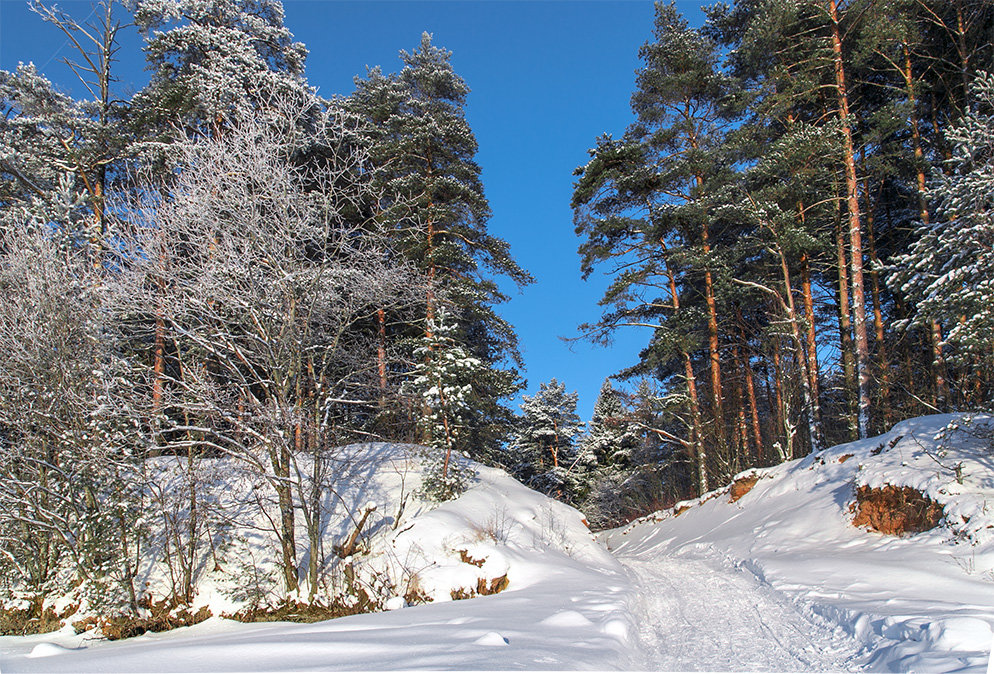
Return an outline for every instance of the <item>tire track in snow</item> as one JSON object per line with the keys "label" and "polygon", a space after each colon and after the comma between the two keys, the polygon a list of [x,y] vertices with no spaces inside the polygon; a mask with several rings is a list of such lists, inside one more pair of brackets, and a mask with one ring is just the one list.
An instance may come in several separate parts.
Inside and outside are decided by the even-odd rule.
{"label": "tire track in snow", "polygon": [[647,671],[849,671],[860,669],[857,658],[863,648],[842,629],[802,613],[788,600],[749,574],[694,556],[681,555],[676,557],[618,557],[631,573],[638,594],[633,610]]}

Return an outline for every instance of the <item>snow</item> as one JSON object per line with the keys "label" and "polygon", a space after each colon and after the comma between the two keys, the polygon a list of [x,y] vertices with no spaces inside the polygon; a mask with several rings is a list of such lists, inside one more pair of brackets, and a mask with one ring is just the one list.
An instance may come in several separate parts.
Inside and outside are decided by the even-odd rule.
{"label": "snow", "polygon": [[[621,560],[635,566],[673,558],[686,561],[689,574],[695,562],[737,568],[788,600],[805,620],[840,625],[864,648],[863,665],[877,671],[985,671],[991,651],[991,628],[994,624],[994,498],[990,450],[962,433],[955,435],[946,450],[941,449],[941,430],[957,417],[938,415],[903,422],[882,436],[831,448],[819,454],[756,472],[761,477],[751,491],[735,503],[719,492],[605,534],[603,540]],[[894,537],[852,527],[850,507],[856,486],[910,485],[947,504],[945,525],[925,533]],[[957,483],[954,466],[962,463],[963,485]],[[816,669],[816,665],[787,665],[788,669]],[[674,517],[674,510],[690,505],[689,509]],[[971,516],[966,524],[960,514]]]}
{"label": "snow", "polygon": [[[72,629],[29,637],[0,637],[0,668],[3,672],[254,671],[426,669],[626,669],[630,659],[628,599],[631,587],[624,569],[593,537],[579,512],[524,487],[500,470],[474,465],[478,475],[467,492],[459,498],[430,509],[410,502],[397,530],[381,525],[370,544],[368,567],[416,570],[420,588],[435,599],[433,603],[404,607],[401,596],[388,600],[388,612],[353,616],[312,624],[266,623],[243,624],[214,617],[195,626],[110,643],[87,633],[75,635]],[[374,493],[381,510],[393,512],[403,477],[410,492],[418,460],[399,446],[371,445],[366,449],[397,469],[378,471],[378,478],[356,486],[349,498],[364,505]],[[479,578],[493,578],[506,574],[510,585],[500,594],[453,602],[450,591],[455,588],[475,589]],[[460,551],[483,565],[460,561]],[[46,657],[30,657],[33,648],[42,648]]]}
{"label": "snow", "polygon": [[[639,600],[633,607],[634,613],[651,619],[639,620],[638,642],[644,654],[643,666],[650,671],[678,671],[702,669],[713,671],[848,671],[857,665],[861,649],[859,644],[848,637],[840,627],[801,610],[783,596],[748,573],[737,572],[694,550],[671,557],[640,556],[624,559],[626,566],[634,572]],[[651,616],[668,616],[667,620],[652,620]]]}
{"label": "snow", "polygon": [[[112,643],[67,629],[46,635],[0,638],[0,667],[4,672],[259,671],[443,669],[794,671],[986,671],[990,654],[994,613],[994,489],[989,451],[978,441],[958,433],[944,443],[939,432],[955,417],[935,416],[904,422],[883,436],[841,446],[776,467],[758,470],[756,487],[733,504],[722,490],[688,503],[682,513],[661,512],[595,538],[586,528],[579,512],[525,488],[499,470],[474,465],[477,475],[463,496],[433,508],[413,502],[398,527],[380,526],[369,542],[368,565],[385,570],[403,560],[433,602],[409,607],[399,595],[387,601],[389,611],[309,624],[269,623],[242,624],[214,617],[198,625]],[[850,507],[857,485],[912,485],[946,504],[946,520],[938,529],[896,538],[852,527]],[[367,485],[351,497],[356,505],[375,500],[379,511],[394,512],[402,471],[380,471],[376,489]],[[453,602],[450,592],[507,574],[509,586],[499,594]],[[397,466],[404,448],[380,445],[367,450]]]}

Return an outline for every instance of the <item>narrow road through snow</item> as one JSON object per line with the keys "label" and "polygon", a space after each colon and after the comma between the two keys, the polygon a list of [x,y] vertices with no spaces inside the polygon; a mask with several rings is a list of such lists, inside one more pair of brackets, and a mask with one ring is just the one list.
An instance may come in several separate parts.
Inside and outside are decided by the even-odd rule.
{"label": "narrow road through snow", "polygon": [[633,611],[638,622],[638,637],[646,657],[644,665],[648,671],[851,671],[860,667],[856,659],[861,647],[843,630],[813,616],[806,616],[788,600],[747,573],[695,555],[682,554],[675,557],[619,556],[619,560],[630,570],[639,595]]}

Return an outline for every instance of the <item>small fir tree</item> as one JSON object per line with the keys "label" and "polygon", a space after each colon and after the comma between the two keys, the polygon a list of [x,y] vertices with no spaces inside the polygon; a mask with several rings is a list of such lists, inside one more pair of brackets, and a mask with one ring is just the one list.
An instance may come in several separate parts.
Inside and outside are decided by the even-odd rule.
{"label": "small fir tree", "polygon": [[592,417],[583,444],[583,455],[585,460],[600,468],[605,468],[614,471],[622,470],[630,465],[635,451],[640,443],[638,431],[631,423],[630,412],[625,402],[623,393],[614,389],[609,379],[605,379],[595,403]]}
{"label": "small fir tree", "polygon": [[469,475],[466,469],[453,459],[453,452],[466,429],[474,395],[474,383],[487,371],[484,363],[470,354],[456,339],[456,328],[445,308],[441,307],[435,318],[430,321],[425,337],[419,339],[414,351],[417,362],[408,390],[421,403],[422,411],[419,417],[423,444],[437,451],[428,454],[423,488],[426,494],[439,500],[446,500],[459,494],[464,488]]}

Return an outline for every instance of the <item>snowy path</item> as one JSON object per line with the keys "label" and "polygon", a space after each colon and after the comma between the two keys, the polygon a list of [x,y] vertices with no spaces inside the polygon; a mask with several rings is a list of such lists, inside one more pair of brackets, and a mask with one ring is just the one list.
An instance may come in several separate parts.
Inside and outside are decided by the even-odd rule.
{"label": "snowy path", "polygon": [[849,671],[860,668],[856,658],[861,647],[841,629],[805,616],[790,602],[746,573],[697,556],[680,555],[676,557],[619,556],[619,560],[630,570],[639,597],[633,608],[640,643],[647,659],[642,663],[647,670],[670,671]]}

